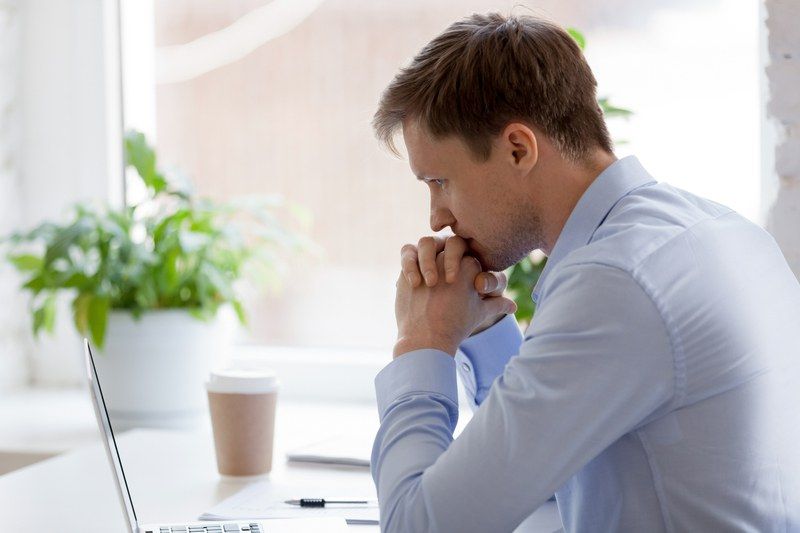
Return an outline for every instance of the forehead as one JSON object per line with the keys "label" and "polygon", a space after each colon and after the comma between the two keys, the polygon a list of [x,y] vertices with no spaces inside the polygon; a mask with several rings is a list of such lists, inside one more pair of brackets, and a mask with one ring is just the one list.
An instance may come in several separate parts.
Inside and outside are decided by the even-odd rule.
{"label": "forehead", "polygon": [[403,124],[402,131],[411,170],[417,175],[440,175],[459,167],[470,160],[470,155],[464,143],[455,136],[444,138],[435,138],[422,126],[416,121],[407,120]]}

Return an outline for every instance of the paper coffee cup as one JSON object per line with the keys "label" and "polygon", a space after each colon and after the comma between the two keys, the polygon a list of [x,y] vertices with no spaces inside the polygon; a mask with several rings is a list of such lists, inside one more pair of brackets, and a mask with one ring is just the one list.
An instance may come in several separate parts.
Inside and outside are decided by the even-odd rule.
{"label": "paper coffee cup", "polygon": [[270,472],[272,464],[276,405],[279,382],[273,373],[266,371],[242,370],[222,370],[212,372],[206,386],[213,431],[218,471],[222,476],[245,477],[264,476]]}

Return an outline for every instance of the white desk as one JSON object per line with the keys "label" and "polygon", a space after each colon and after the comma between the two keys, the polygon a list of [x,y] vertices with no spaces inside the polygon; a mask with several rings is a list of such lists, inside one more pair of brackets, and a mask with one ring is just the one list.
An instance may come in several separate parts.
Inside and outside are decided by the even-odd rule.
{"label": "white desk", "polygon": [[[125,532],[124,520],[105,455],[98,436],[96,443],[0,477],[0,522],[9,530],[26,527],[34,522],[41,531]],[[139,521],[160,522],[192,520],[221,500],[235,493],[244,485],[222,481],[216,471],[212,439],[209,433],[183,433],[136,429],[119,437],[120,451]],[[371,440],[377,417],[373,406],[331,406],[288,404],[279,406],[275,459],[271,480],[309,487],[307,496],[317,496],[313,488],[318,485],[328,485],[331,478],[350,487],[363,487],[364,495],[374,495],[374,486],[367,469],[287,464],[284,459],[284,451],[314,440],[316,436],[340,430],[358,432]],[[517,531],[551,532],[561,527],[554,504],[548,504],[530,517]],[[373,533],[379,531],[378,526],[350,526],[356,531]]]}

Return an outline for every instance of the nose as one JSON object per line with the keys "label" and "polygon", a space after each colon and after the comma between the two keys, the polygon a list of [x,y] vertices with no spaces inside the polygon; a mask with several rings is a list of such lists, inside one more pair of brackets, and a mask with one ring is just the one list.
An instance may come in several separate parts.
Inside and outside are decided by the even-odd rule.
{"label": "nose", "polygon": [[432,202],[431,208],[430,223],[431,229],[435,232],[440,231],[446,227],[454,225],[456,221],[455,218],[449,209],[435,206]]}

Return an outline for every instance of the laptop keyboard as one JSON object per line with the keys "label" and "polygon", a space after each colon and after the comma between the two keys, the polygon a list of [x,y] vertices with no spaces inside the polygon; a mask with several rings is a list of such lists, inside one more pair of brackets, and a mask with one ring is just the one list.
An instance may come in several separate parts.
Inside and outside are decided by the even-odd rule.
{"label": "laptop keyboard", "polygon": [[184,525],[168,526],[160,526],[158,531],[147,531],[147,533],[236,533],[240,532],[255,533],[265,533],[258,523],[245,524],[231,523],[225,523],[223,524],[195,525],[188,526]]}

